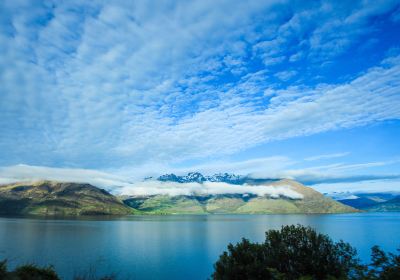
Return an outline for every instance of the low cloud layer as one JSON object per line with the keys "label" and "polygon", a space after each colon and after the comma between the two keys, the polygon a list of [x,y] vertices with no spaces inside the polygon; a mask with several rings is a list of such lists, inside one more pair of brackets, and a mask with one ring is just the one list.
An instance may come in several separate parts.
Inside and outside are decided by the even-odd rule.
{"label": "low cloud layer", "polygon": [[400,192],[400,179],[388,179],[386,180],[374,180],[358,182],[352,182],[330,183],[322,183],[311,186],[318,191],[322,193],[337,193],[344,192],[348,193],[348,192],[352,193],[363,192]]}
{"label": "low cloud layer", "polygon": [[196,183],[180,183],[170,182],[148,181],[132,184],[131,186],[127,186],[121,189],[121,194],[137,196],[156,195],[169,195],[173,196],[182,195],[207,195],[230,194],[253,194],[259,196],[268,196],[274,198],[284,197],[292,199],[302,199],[303,195],[295,191],[289,186],[257,185],[259,186],[241,185],[235,185],[217,182],[206,182],[202,184]]}
{"label": "low cloud layer", "polygon": [[[189,184],[182,184],[170,182],[166,183],[155,181],[142,181],[145,176],[138,176],[134,179],[122,173],[108,172],[85,169],[61,168],[52,168],[48,167],[23,165],[19,165],[4,167],[0,167],[0,184],[4,184],[25,181],[49,180],[88,183],[115,193],[143,195],[162,194],[174,194],[188,195],[196,193],[203,194],[238,193],[249,193],[259,195],[284,196],[295,199],[300,197],[289,188],[284,187],[237,185],[231,185],[223,183],[208,182],[204,184],[191,183]],[[398,191],[400,186],[400,174],[373,174],[365,175],[334,173],[336,171],[345,169],[346,165],[336,165],[332,166],[318,167],[308,169],[288,170],[275,170],[272,172],[262,172],[255,174],[254,178],[286,178],[295,180],[312,187],[321,192],[331,193],[337,191]],[[246,161],[242,164],[238,164],[233,167],[237,168],[252,168],[254,162],[250,161]],[[368,166],[365,162],[356,166]],[[245,174],[238,170],[237,175],[241,175]],[[290,159],[286,158],[283,162],[290,162]]]}
{"label": "low cloud layer", "polygon": [[50,180],[72,182],[89,183],[96,186],[104,188],[111,189],[115,186],[122,186],[128,184],[123,178],[104,172],[94,170],[65,168],[54,168],[38,166],[21,165],[5,167],[0,167],[0,184],[4,184],[16,182],[21,182],[43,180]]}
{"label": "low cloud layer", "polygon": [[200,195],[231,194],[252,194],[260,196],[267,195],[274,198],[283,197],[294,199],[301,199],[304,197],[290,188],[290,186],[279,186],[279,187],[268,185],[257,186],[243,185],[235,185],[223,183],[211,182],[207,182],[203,184],[195,183],[186,183],[184,184],[172,182],[147,181],[131,182],[125,178],[104,172],[93,170],[77,169],[57,168],[23,165],[15,165],[17,166],[4,167],[0,168],[0,184],[13,183],[11,182],[26,181],[49,180],[88,183],[100,187],[105,188],[115,193],[127,195],[156,195],[161,194],[174,196],[177,195],[192,195],[196,194]]}

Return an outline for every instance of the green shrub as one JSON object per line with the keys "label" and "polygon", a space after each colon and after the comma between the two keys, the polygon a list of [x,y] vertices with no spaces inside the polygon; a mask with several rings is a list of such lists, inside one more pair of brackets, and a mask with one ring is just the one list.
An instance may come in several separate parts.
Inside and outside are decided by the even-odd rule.
{"label": "green shrub", "polygon": [[372,262],[369,267],[368,275],[369,279],[380,279],[385,280],[400,279],[400,255],[395,255],[391,253],[387,254],[381,250],[378,246],[372,247],[372,252],[371,256]]}
{"label": "green shrub", "polygon": [[15,270],[13,274],[20,280],[59,280],[59,278],[52,266],[41,268],[31,264],[27,265],[24,265],[17,268]]}
{"label": "green shrub", "polygon": [[51,266],[42,268],[32,264],[24,265],[17,267],[14,271],[8,272],[7,267],[7,260],[5,260],[0,262],[0,280],[11,280],[59,280],[59,278],[54,270]]}
{"label": "green shrub", "polygon": [[2,260],[4,261],[0,261],[0,279],[4,279],[6,277],[7,273],[7,260]]}
{"label": "green shrub", "polygon": [[[13,271],[7,271],[7,260],[3,260],[5,261],[0,261],[0,280],[58,280],[60,279],[52,266],[44,267],[39,267],[33,264],[23,265],[18,267]],[[116,280],[116,275],[112,274],[104,276],[96,276],[95,268],[90,268],[88,272],[74,277],[74,280]]]}
{"label": "green shrub", "polygon": [[246,239],[235,245],[229,244],[228,251],[223,253],[215,264],[212,278],[217,280],[228,279],[236,280],[253,279],[289,279],[315,280],[324,279],[346,279],[369,280],[381,279],[386,280],[400,280],[400,257],[393,254],[386,254],[377,247],[372,247],[372,262],[370,266],[361,265],[355,249],[343,241],[335,242],[326,235],[317,233],[314,229],[300,225],[296,226],[284,226],[279,230],[271,230],[266,233],[265,243],[252,243]]}

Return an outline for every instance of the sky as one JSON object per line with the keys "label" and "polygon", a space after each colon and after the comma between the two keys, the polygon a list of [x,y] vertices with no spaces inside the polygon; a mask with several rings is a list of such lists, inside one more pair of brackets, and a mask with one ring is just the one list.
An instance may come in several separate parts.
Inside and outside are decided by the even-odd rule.
{"label": "sky", "polygon": [[84,180],[107,186],[173,172],[182,174],[191,170],[205,173],[230,172],[261,178],[280,177],[296,179],[324,192],[366,190],[400,190],[400,5],[398,1],[167,1],[38,1],[2,0],[0,6],[0,183],[30,178]]}

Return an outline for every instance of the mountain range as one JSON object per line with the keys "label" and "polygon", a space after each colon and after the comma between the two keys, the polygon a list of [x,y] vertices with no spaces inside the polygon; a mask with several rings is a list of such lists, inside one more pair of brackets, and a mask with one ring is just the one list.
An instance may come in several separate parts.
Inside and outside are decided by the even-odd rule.
{"label": "mountain range", "polygon": [[339,202],[344,204],[361,210],[375,212],[396,212],[400,211],[400,193],[387,192],[365,193],[358,192],[360,193],[335,194],[337,195],[334,198]]}
{"label": "mountain range", "polygon": [[[211,176],[205,176],[200,173],[193,172],[183,176],[168,174],[155,178],[146,178],[145,182],[158,182],[164,187],[169,185],[186,187],[196,184],[196,191],[183,195],[161,194],[121,196],[115,196],[104,190],[88,184],[72,182],[38,181],[38,182],[6,184],[0,186],[0,215],[7,215],[22,214],[56,216],[107,215],[150,214],[217,214],[222,213],[245,214],[298,213],[333,213],[356,212],[360,209],[371,211],[390,211],[397,208],[399,204],[398,198],[390,197],[386,194],[375,197],[359,195],[355,200],[348,197],[338,196],[333,199],[295,181],[286,179],[255,179],[244,176],[225,173],[216,174]],[[258,186],[271,191],[260,195],[255,192],[208,192],[206,188],[215,183],[225,183],[224,188],[230,189],[234,187],[238,190],[248,190]],[[295,194],[295,196],[284,194],[288,191]],[[196,192],[204,187],[205,192]]]}
{"label": "mountain range", "polygon": [[[193,183],[216,182],[221,182],[236,185],[244,185],[242,184],[256,185],[263,184],[276,181],[280,179],[257,179],[246,176],[226,173],[218,173],[210,176],[206,176],[198,172],[190,172],[186,175],[181,176],[173,174],[166,174],[158,177],[156,180],[164,182],[189,183]],[[152,180],[155,178],[150,177],[146,180]]]}
{"label": "mountain range", "polygon": [[[148,195],[124,197],[123,202],[138,211],[155,214],[198,214],[221,213],[242,213],[251,214],[274,213],[332,213],[355,212],[357,210],[349,206],[344,205],[331,199],[312,189],[292,180],[282,179],[252,179],[247,177],[228,174],[218,174],[211,176],[204,176],[199,173],[190,173],[185,176],[178,176],[174,174],[169,174],[158,177],[155,181],[160,181],[168,184],[168,182],[181,183],[197,183],[202,184],[206,182],[211,182],[226,183],[236,185],[256,185],[265,185],[269,188],[273,189],[288,188],[298,194],[300,198],[293,198],[283,195],[265,195],[261,196],[250,193],[234,194],[203,194],[179,195],[173,196],[160,194],[158,195]],[[152,177],[146,180],[154,180]]]}

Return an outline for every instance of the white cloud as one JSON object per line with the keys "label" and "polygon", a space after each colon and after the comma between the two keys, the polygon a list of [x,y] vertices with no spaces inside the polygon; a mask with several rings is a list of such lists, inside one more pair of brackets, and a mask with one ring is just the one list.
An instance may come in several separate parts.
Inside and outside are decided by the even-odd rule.
{"label": "white cloud", "polygon": [[95,170],[77,169],[53,168],[36,166],[20,165],[15,166],[5,167],[0,168],[0,184],[5,184],[15,182],[28,182],[40,180],[52,180],[59,181],[88,183],[100,187],[105,188],[115,193],[127,195],[154,195],[161,194],[174,196],[179,195],[192,195],[196,194],[201,195],[230,194],[254,194],[259,196],[263,196],[267,195],[276,199],[281,196],[293,199],[303,199],[302,195],[293,190],[288,186],[258,185],[260,186],[240,185],[234,185],[225,183],[207,182],[202,184],[196,183],[188,183],[162,182],[153,180],[145,181],[129,182],[126,178]]}
{"label": "white cloud", "polygon": [[293,70],[291,71],[283,71],[279,72],[274,75],[275,76],[279,79],[283,81],[285,81],[289,80],[296,75],[297,75],[297,71],[293,71]]}
{"label": "white cloud", "polygon": [[400,190],[400,179],[394,180],[374,180],[358,182],[335,183],[323,184],[317,184],[313,186],[316,190],[323,193],[346,192],[390,192],[394,191],[399,192]]}
{"label": "white cloud", "polygon": [[[122,194],[139,195],[167,194],[174,195],[208,194],[235,193],[243,194],[248,193],[257,195],[284,196],[295,199],[302,198],[288,186],[273,186],[267,185],[255,186],[208,182],[204,184],[191,183],[183,184],[171,182],[143,181],[144,176],[152,175],[157,176],[164,172],[162,168],[166,168],[165,173],[172,171],[166,166],[153,167],[124,170],[117,170],[106,172],[87,169],[57,168],[23,165],[0,167],[0,184],[4,184],[16,182],[28,182],[42,180],[53,180],[58,181],[88,183],[98,187],[104,188],[114,193]],[[335,164],[305,169],[290,170],[286,164],[281,165],[282,169],[269,169],[264,163],[272,163],[272,158],[243,162],[243,164],[238,163],[234,166],[238,171],[242,168],[250,168],[247,170],[260,170],[249,175],[254,178],[286,178],[291,179],[312,183],[312,187],[322,192],[347,191],[353,192],[358,191],[400,191],[400,175],[349,175],[339,172],[335,167],[345,165]],[[209,168],[223,168],[217,164]],[[177,169],[173,171],[183,172],[185,171]],[[198,167],[197,171],[205,171]],[[215,169],[209,169],[210,173]],[[287,163],[290,161],[282,161]]]}
{"label": "white cloud", "polygon": [[0,167],[0,183],[3,184],[17,182],[26,182],[42,180],[51,180],[69,182],[89,183],[96,186],[111,189],[114,187],[120,187],[129,183],[122,177],[99,171],[94,170],[82,169],[56,168],[24,165],[21,164],[16,166]]}
{"label": "white cloud", "polygon": [[[338,86],[322,86],[310,89],[292,88],[286,92],[276,91],[276,96],[271,99],[270,107],[262,109],[252,108],[251,104],[244,106],[248,102],[255,102],[251,99],[236,97],[248,88],[241,88],[246,82],[239,84],[237,88],[226,93],[226,98],[218,107],[205,110],[197,113],[172,124],[151,122],[146,129],[141,126],[134,125],[130,139],[137,139],[131,143],[127,141],[117,148],[126,155],[138,156],[145,151],[148,157],[164,160],[182,159],[194,157],[205,157],[216,154],[229,154],[265,142],[326,131],[363,125],[383,120],[400,118],[399,97],[397,93],[399,89],[400,66],[395,65],[388,67],[376,67],[349,83]],[[140,136],[134,135],[138,131],[142,131]],[[289,93],[293,98],[286,98]]]}
{"label": "white cloud", "polygon": [[306,158],[304,159],[307,161],[313,161],[329,159],[336,158],[344,157],[350,154],[349,152],[342,152],[344,153],[339,153],[329,154],[319,155]]}
{"label": "white cloud", "polygon": [[[2,89],[0,108],[0,149],[2,153],[0,163],[6,165],[22,162],[34,164],[98,168],[169,164],[194,159],[228,155],[265,142],[337,129],[353,127],[390,119],[400,119],[399,96],[400,67],[394,56],[350,81],[332,85],[300,86],[278,89],[270,81],[269,66],[286,60],[287,46],[291,45],[309,49],[310,56],[319,57],[322,52],[329,57],[339,53],[349,45],[356,35],[366,32],[365,22],[368,17],[382,14],[395,4],[389,1],[376,8],[373,3],[359,3],[337,12],[339,18],[331,19],[335,4],[314,4],[309,9],[293,6],[294,15],[288,19],[274,9],[275,5],[286,5],[280,1],[221,2],[209,1],[146,2],[134,1],[65,2],[20,4],[15,1],[4,1],[1,11],[4,18],[0,40],[2,54],[0,58],[0,82]],[[251,57],[264,61],[267,68],[255,73],[246,62]],[[315,29],[306,18],[318,19],[321,24]],[[302,37],[306,34],[313,34],[298,44],[287,44]],[[227,73],[233,73],[232,81],[221,82]],[[305,50],[289,50],[298,54]]]}
{"label": "white cloud", "polygon": [[173,172],[179,174],[184,174],[190,172],[195,171],[210,175],[217,173],[232,173],[241,175],[245,175],[259,171],[269,172],[270,175],[276,175],[277,172],[285,169],[289,166],[293,165],[295,161],[287,157],[283,156],[274,156],[270,157],[256,158],[252,159],[239,161],[209,161],[205,164],[195,165],[182,168],[178,168],[170,170],[169,172]]}
{"label": "white cloud", "polygon": [[213,182],[206,182],[202,184],[196,183],[178,183],[170,182],[148,181],[136,183],[130,186],[125,187],[120,190],[121,194],[138,196],[143,195],[168,195],[172,196],[183,195],[206,195],[229,194],[253,194],[259,196],[264,196],[266,195],[275,198],[284,197],[294,199],[302,199],[303,195],[295,191],[289,186],[258,185],[257,186],[243,185],[234,185],[225,183]]}
{"label": "white cloud", "polygon": [[[371,171],[370,169],[391,165],[395,165],[399,163],[397,159],[387,161],[358,163],[352,164],[336,163],[314,166],[306,168],[293,168],[293,166],[289,166],[272,172],[266,169],[257,171],[249,174],[251,178],[283,178],[292,179],[313,187],[322,185],[326,186],[332,184],[332,186],[328,189],[333,190],[336,185],[341,186],[348,184],[348,190],[352,192],[351,188],[359,183],[363,186],[361,182],[383,182],[384,185],[387,181],[400,179],[400,173],[383,173],[375,170]],[[394,185],[390,185],[392,188]],[[391,190],[397,190],[397,188]]]}

